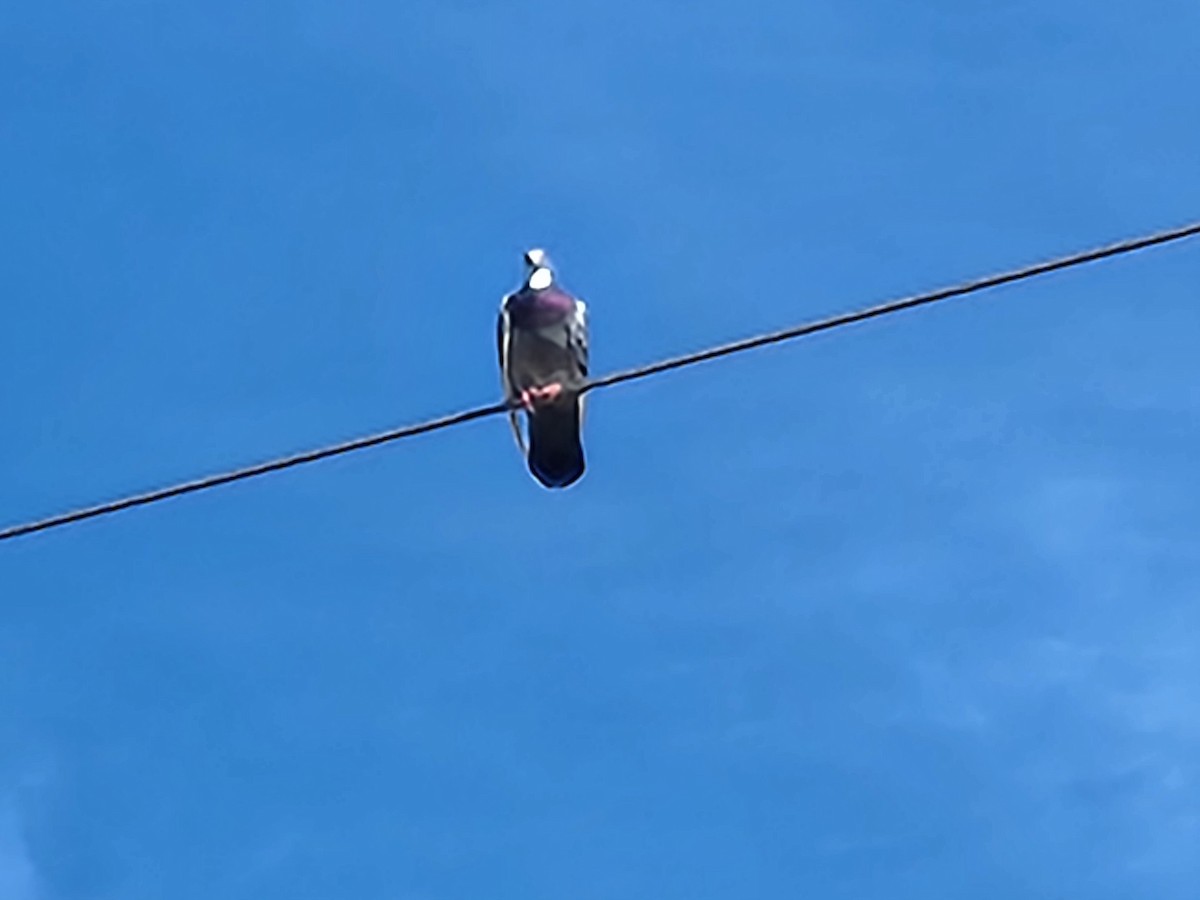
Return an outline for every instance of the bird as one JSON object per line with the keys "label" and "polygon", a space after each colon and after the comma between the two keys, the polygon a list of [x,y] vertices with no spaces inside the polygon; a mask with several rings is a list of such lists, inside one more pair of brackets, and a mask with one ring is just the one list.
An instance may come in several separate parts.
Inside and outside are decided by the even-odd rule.
{"label": "bird", "polygon": [[[566,488],[580,479],[586,468],[581,435],[585,399],[582,392],[589,371],[587,303],[563,289],[546,251],[537,247],[524,253],[525,279],[519,289],[503,297],[497,324],[497,340],[502,384],[506,401],[513,406],[508,414],[516,441],[534,478],[547,488]],[[525,415],[527,436],[521,432],[517,403]]]}

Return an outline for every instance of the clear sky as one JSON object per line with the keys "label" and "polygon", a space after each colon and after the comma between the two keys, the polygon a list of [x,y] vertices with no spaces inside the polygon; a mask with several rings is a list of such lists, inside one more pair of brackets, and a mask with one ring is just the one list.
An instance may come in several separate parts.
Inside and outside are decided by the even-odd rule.
{"label": "clear sky", "polygon": [[[601,393],[588,408],[589,475],[569,492],[546,492],[531,481],[500,418],[0,547],[0,897],[4,900],[562,900],[761,898],[1193,898],[1200,875],[1200,358],[1200,243],[1161,250]],[[8,523],[496,399],[494,316],[529,244],[546,245],[590,309],[596,373],[1193,219],[1200,213],[1195,0],[1124,2],[497,0],[14,1],[0,8],[0,520]]]}

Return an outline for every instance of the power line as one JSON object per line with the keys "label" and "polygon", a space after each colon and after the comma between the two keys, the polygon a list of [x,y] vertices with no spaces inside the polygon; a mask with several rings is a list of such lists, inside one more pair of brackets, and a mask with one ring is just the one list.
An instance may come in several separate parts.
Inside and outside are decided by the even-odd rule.
{"label": "power line", "polygon": [[204,490],[332,457],[461,424],[508,411],[507,403],[496,403],[423,422],[280,458],[234,470],[180,483],[164,488],[76,510],[41,520],[0,530],[0,541],[34,533]]}
{"label": "power line", "polygon": [[602,388],[741,352],[791,340],[917,307],[968,295],[1053,272],[1179,240],[1200,234],[1200,221],[1188,225],[1135,238],[966,282],[957,285],[806,323],[795,327],[748,338],[651,364],[622,371],[590,381],[585,389],[590,390]]}
{"label": "power line", "polygon": [[[1200,234],[1200,221],[1187,225],[1045,261],[933,291],[834,316],[607,375],[587,382],[582,391],[593,391],[737,353],[795,339],[906,310],[972,294],[1054,272],[1172,242]],[[426,433],[440,430],[509,411],[511,405],[499,402],[392,430],[135,495],[0,530],[0,542],[203,490]]]}

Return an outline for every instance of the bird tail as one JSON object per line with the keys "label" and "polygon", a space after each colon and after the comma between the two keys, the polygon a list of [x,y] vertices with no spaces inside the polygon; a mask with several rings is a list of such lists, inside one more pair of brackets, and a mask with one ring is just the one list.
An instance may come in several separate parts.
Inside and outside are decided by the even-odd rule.
{"label": "bird tail", "polygon": [[561,488],[571,485],[583,475],[585,468],[584,454],[581,440],[582,398],[577,395],[538,409],[529,416],[528,432],[529,436],[528,465],[533,476],[546,487]]}

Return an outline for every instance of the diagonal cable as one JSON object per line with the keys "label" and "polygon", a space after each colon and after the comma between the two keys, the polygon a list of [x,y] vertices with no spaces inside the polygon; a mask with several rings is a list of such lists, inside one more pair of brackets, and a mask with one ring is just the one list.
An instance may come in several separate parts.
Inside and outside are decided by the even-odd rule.
{"label": "diagonal cable", "polygon": [[790,328],[735,341],[708,349],[618,372],[590,381],[584,390],[593,390],[643,378],[671,370],[773,344],[784,342],[910,309],[976,293],[989,289],[1151,247],[1176,241],[1200,234],[1200,221],[1185,226],[1115,243],[965,282],[938,290],[908,297],[806,323]]}
{"label": "diagonal cable", "polygon": [[[1169,229],[1041,262],[936,290],[837,315],[606,375],[586,382],[582,390],[588,392],[656,375],[675,369],[790,340],[919,307],[966,296],[1012,283],[1200,235],[1200,221],[1176,228]],[[0,541],[6,540],[161,501],[317,461],[451,427],[506,412],[511,406],[503,401],[415,424],[189,481],[0,530]]]}
{"label": "diagonal cable", "polygon": [[251,478],[433,431],[440,430],[507,411],[507,403],[495,403],[407,426],[217,474],[179,483],[163,488],[79,509],[44,519],[0,530],[0,541],[6,540],[137,507]]}

